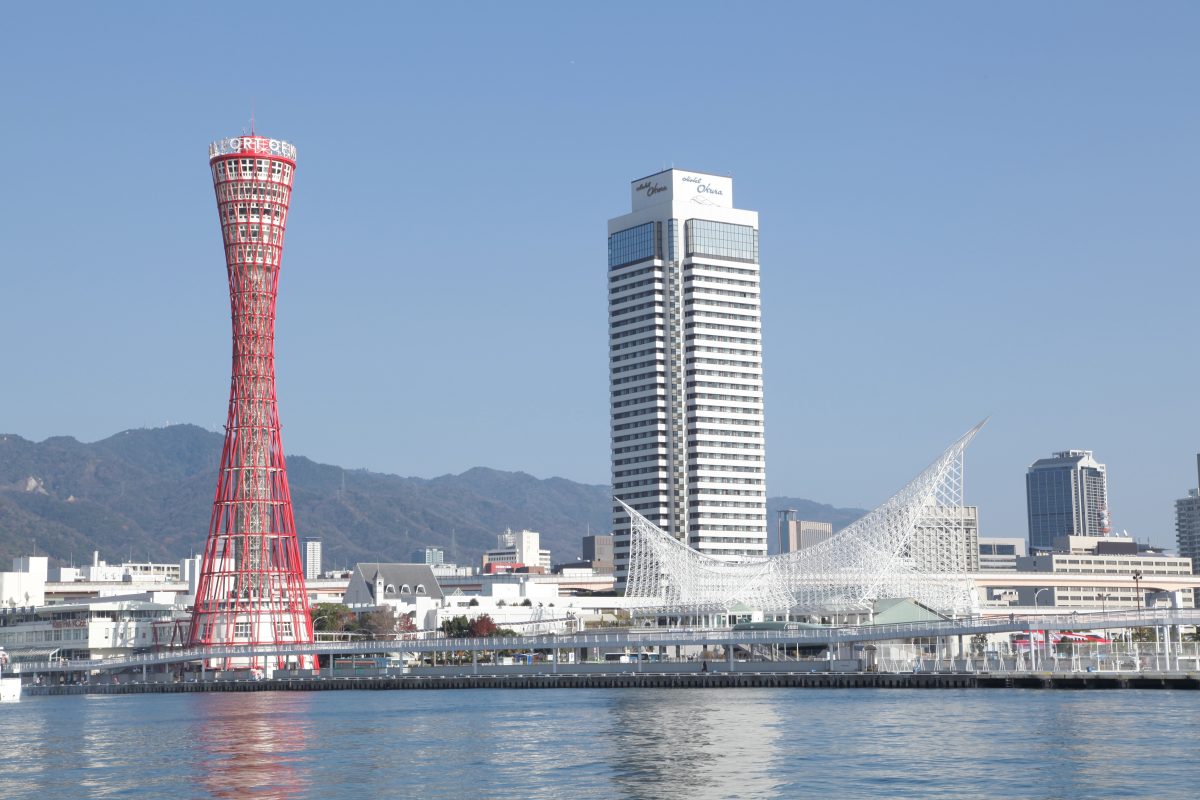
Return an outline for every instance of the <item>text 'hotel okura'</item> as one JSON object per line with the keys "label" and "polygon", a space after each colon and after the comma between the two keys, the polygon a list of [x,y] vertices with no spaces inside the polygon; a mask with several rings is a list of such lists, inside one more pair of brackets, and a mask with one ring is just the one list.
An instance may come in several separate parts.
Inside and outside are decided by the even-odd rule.
{"label": "text 'hotel okura'", "polygon": [[[632,211],[608,222],[612,475],[613,493],[672,536],[704,554],[735,559],[767,553],[758,222],[757,212],[733,208],[732,178],[671,168],[631,183]],[[629,518],[614,503],[615,567],[618,584],[624,584],[629,550]]]}

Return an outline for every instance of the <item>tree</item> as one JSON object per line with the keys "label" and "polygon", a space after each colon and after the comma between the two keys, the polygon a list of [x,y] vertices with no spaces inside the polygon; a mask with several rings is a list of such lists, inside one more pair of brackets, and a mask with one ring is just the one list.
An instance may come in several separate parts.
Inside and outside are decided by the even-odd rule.
{"label": "tree", "polygon": [[520,604],[524,607],[530,607],[532,606],[532,602],[530,598],[527,598]]}
{"label": "tree", "polygon": [[319,603],[311,610],[314,630],[326,632],[351,630],[355,627],[356,621],[354,612],[344,604],[332,603]]}
{"label": "tree", "polygon": [[477,598],[473,598],[469,601],[468,606],[474,607],[479,605],[479,601]]}
{"label": "tree", "polygon": [[498,628],[489,615],[483,614],[471,621],[468,631],[470,636],[475,637],[487,637],[494,636]]}
{"label": "tree", "polygon": [[403,633],[413,632],[418,630],[417,626],[415,622],[416,611],[414,610],[398,617],[396,625],[396,631]]}
{"label": "tree", "polygon": [[469,634],[470,623],[466,616],[461,615],[443,621],[441,627],[441,631],[448,636],[456,638],[465,636]]}
{"label": "tree", "polygon": [[1153,627],[1141,627],[1132,629],[1132,641],[1139,643],[1147,643],[1154,642],[1156,633]]}
{"label": "tree", "polygon": [[394,609],[389,606],[384,606],[361,615],[359,621],[359,628],[365,632],[375,635],[389,635],[397,632],[397,617]]}

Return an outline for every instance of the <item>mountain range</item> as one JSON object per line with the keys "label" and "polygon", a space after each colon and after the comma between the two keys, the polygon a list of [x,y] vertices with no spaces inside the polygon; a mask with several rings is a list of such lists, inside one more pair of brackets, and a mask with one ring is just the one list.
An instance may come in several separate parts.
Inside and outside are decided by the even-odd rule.
{"label": "mountain range", "polygon": [[[43,553],[64,564],[89,562],[93,550],[110,563],[128,560],[173,561],[200,551],[207,533],[223,436],[193,425],[174,425],[162,428],[129,430],[90,444],[68,437],[53,437],[37,443],[12,434],[0,434],[0,566],[15,556]],[[476,467],[460,474],[427,479],[397,476],[319,463],[303,456],[288,456],[287,468],[299,536],[321,538],[325,567],[351,566],[358,561],[407,561],[415,547],[444,547],[448,560],[476,565],[483,550],[495,546],[495,536],[507,528],[538,530],[557,563],[578,557],[582,535],[607,532],[611,524],[610,487]],[[800,518],[832,522],[836,530],[864,513],[859,509],[841,509],[799,498],[779,497],[767,501],[772,532],[777,509],[796,508]]]}

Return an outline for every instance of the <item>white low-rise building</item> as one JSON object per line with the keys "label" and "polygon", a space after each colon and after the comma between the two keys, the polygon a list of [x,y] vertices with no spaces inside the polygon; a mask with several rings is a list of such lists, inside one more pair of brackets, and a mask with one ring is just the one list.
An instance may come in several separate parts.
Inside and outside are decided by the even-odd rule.
{"label": "white low-rise building", "polygon": [[343,603],[354,611],[360,612],[383,608],[391,608],[398,616],[411,614],[419,628],[430,611],[440,607],[444,598],[443,592],[430,566],[426,564],[414,564],[369,562],[357,564],[353,570],[343,597]]}
{"label": "white low-rise building", "polygon": [[108,658],[170,646],[181,646],[186,635],[188,611],[175,604],[175,592],[151,592],[121,597],[105,597],[77,603],[43,606],[32,609],[7,609],[0,611],[0,644],[14,660],[43,660],[50,657],[75,659]]}
{"label": "white low-rise building", "polygon": [[540,532],[524,530],[515,532],[509,529],[497,536],[497,548],[485,551],[482,561],[483,571],[494,571],[496,567],[488,565],[521,566],[542,569],[548,573],[552,568],[551,551],[540,548]]}
{"label": "white low-rise building", "polygon": [[45,601],[45,589],[48,573],[48,558],[44,556],[27,556],[13,559],[13,570],[8,572],[0,572],[0,608],[11,610],[18,608],[29,608],[43,605]]}

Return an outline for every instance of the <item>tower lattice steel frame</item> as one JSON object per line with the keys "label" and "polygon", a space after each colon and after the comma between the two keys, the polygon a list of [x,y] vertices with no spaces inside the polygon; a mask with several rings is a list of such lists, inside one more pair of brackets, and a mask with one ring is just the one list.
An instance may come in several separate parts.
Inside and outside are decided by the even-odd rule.
{"label": "tower lattice steel frame", "polygon": [[[251,135],[220,140],[210,145],[210,162],[224,244],[231,300],[233,343],[231,387],[226,431],[212,513],[189,633],[190,645],[311,643],[313,632],[280,435],[274,364],[275,311],[283,242],[296,163],[296,149],[288,142]],[[261,666],[257,659],[222,659],[220,666]],[[299,666],[312,666],[310,657],[301,657]],[[279,657],[276,667],[290,659]]]}

